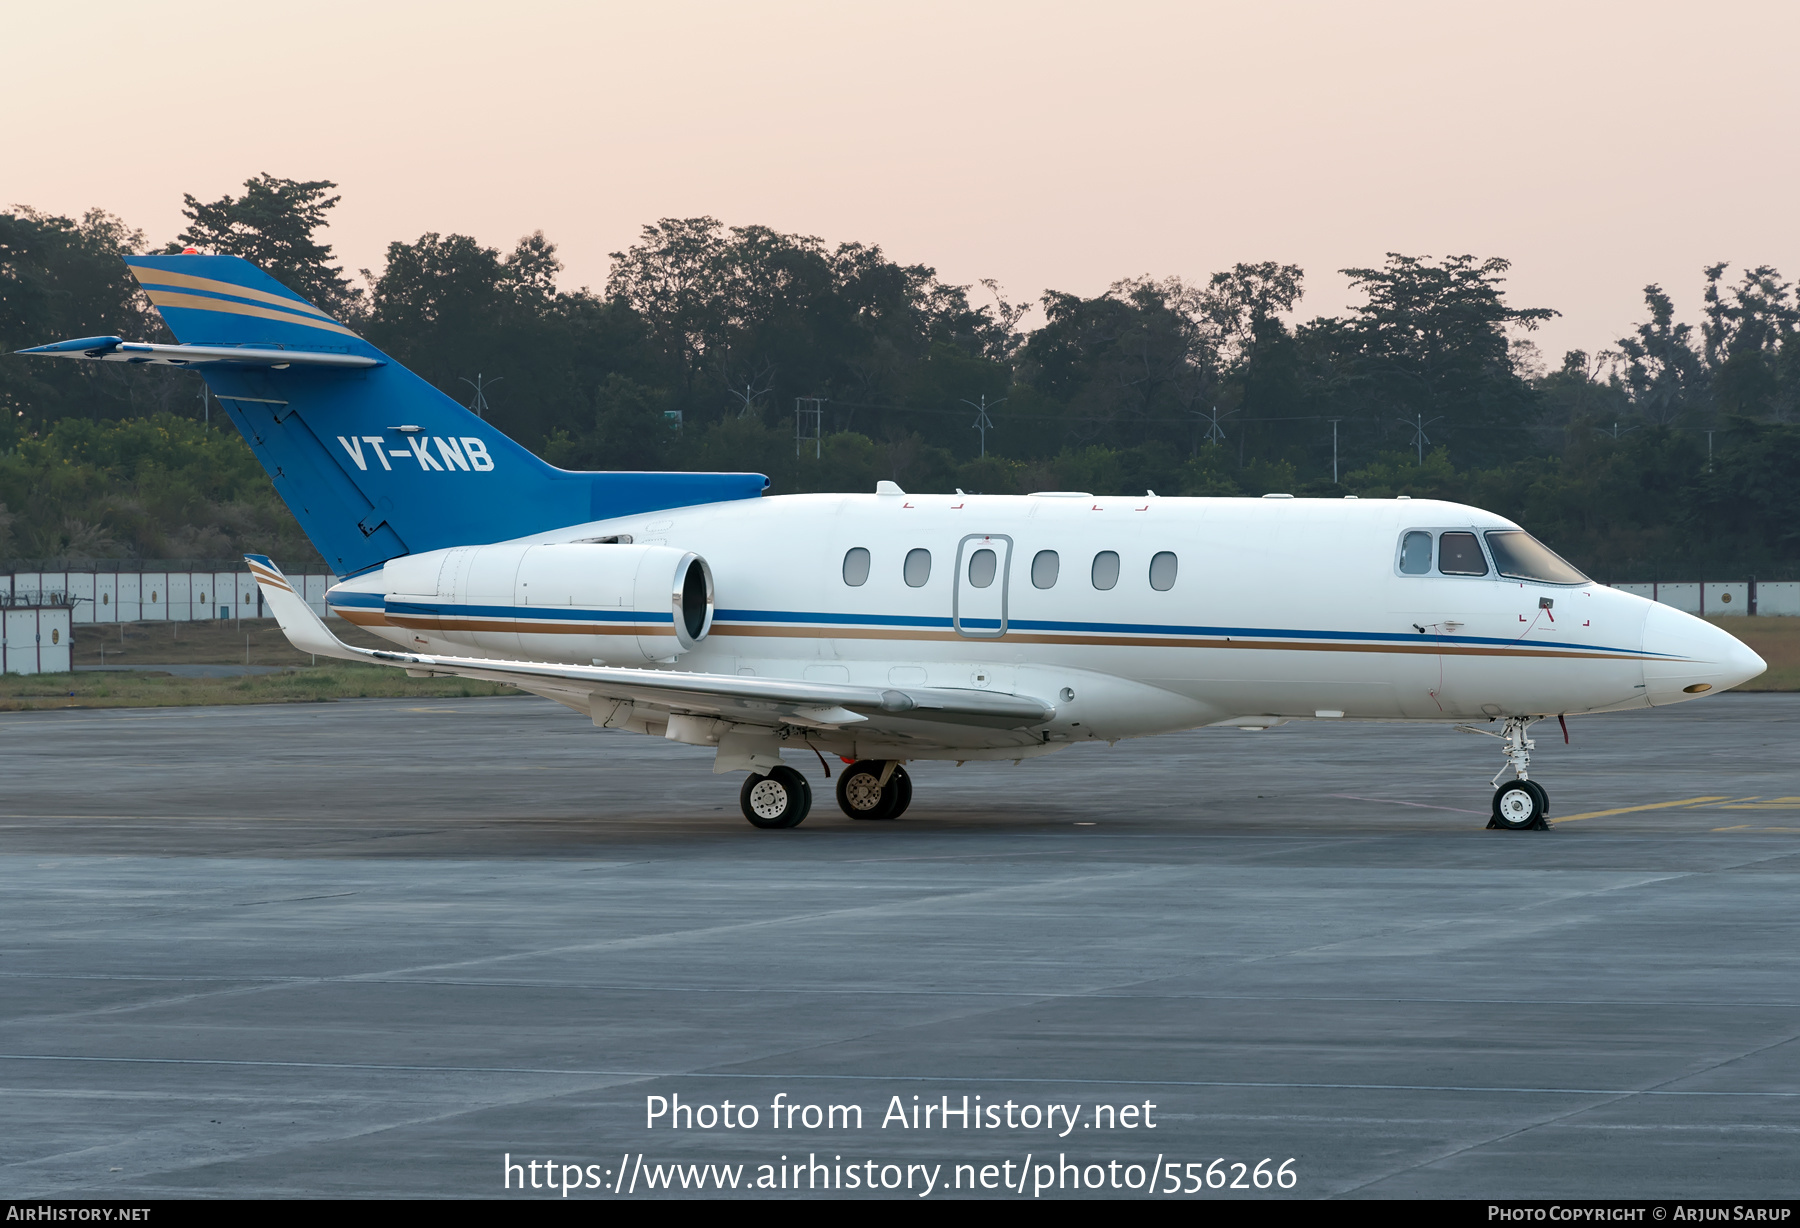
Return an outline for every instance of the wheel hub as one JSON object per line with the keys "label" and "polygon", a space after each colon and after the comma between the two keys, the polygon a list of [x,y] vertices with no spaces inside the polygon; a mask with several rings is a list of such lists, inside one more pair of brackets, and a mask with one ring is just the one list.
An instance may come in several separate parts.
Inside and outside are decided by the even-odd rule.
{"label": "wheel hub", "polygon": [[766,819],[774,819],[780,817],[788,807],[788,792],[782,785],[773,779],[765,779],[754,786],[750,793],[750,805],[757,815]]}
{"label": "wheel hub", "polygon": [[856,810],[867,811],[877,808],[882,803],[883,791],[876,776],[861,771],[850,778],[845,787],[845,797]]}
{"label": "wheel hub", "polygon": [[1499,801],[1499,808],[1504,819],[1512,824],[1523,824],[1531,819],[1535,806],[1535,800],[1528,791],[1522,788],[1511,788],[1504,791]]}

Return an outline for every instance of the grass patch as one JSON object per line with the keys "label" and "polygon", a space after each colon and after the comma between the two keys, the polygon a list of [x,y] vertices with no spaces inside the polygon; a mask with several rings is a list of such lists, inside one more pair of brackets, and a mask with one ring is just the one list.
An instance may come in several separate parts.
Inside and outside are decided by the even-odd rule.
{"label": "grass patch", "polygon": [[523,693],[501,684],[458,678],[412,679],[396,668],[335,661],[317,666],[299,666],[281,673],[223,678],[183,678],[144,672],[52,674],[0,676],[0,711],[40,710],[57,708],[149,707],[333,701],[354,698],[435,698],[514,695]]}
{"label": "grass patch", "polygon": [[[297,666],[314,664],[311,657],[292,648],[274,618],[180,623],[78,624],[73,628],[72,661],[73,666],[157,664],[247,664],[265,666]],[[393,649],[396,645],[334,617],[326,625],[343,641],[357,647]]]}
{"label": "grass patch", "polygon": [[[119,671],[0,676],[0,712],[80,707],[149,707],[329,701],[354,698],[444,698],[522,694],[513,688],[488,682],[455,678],[414,679],[395,667],[313,658],[292,648],[273,619],[235,621],[77,625],[73,630],[72,656],[74,665],[133,665],[246,664],[281,667],[284,672],[223,678],[186,678],[148,671]],[[393,644],[334,618],[327,624],[343,641],[360,647],[395,648]]]}

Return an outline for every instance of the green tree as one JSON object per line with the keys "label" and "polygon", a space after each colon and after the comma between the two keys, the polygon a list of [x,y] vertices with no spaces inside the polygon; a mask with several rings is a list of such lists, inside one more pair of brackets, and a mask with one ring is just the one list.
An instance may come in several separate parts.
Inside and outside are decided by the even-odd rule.
{"label": "green tree", "polygon": [[211,253],[235,255],[255,263],[278,282],[337,318],[353,320],[360,314],[360,293],[342,275],[342,266],[332,265],[332,247],[318,239],[318,232],[327,226],[327,214],[342,198],[325,194],[338,185],[331,181],[300,181],[273,177],[265,172],[245,181],[243,195],[205,203],[185,193],[183,214],[189,221],[170,248],[173,252],[189,245]]}
{"label": "green tree", "polygon": [[1506,303],[1502,289],[1508,260],[1459,255],[1437,261],[1390,252],[1383,267],[1340,270],[1367,296],[1338,336],[1352,347],[1345,357],[1349,384],[1363,418],[1387,418],[1382,432],[1392,438],[1396,418],[1422,422],[1440,418],[1438,437],[1455,440],[1469,456],[1497,458],[1530,450],[1529,427],[1537,413],[1534,391],[1516,368],[1507,337],[1509,328],[1531,329],[1560,313],[1547,308],[1514,308]]}
{"label": "green tree", "polygon": [[[22,208],[0,213],[0,354],[53,341],[99,335],[119,335],[131,340],[172,340],[120,258],[143,248],[144,236],[114,216],[94,208],[78,220]],[[198,396],[199,384],[191,374],[121,365],[0,357],[0,443],[45,422],[76,416],[97,420],[166,410]]]}
{"label": "green tree", "polygon": [[1705,269],[1707,285],[1703,297],[1703,360],[1709,372],[1713,402],[1719,412],[1745,417],[1784,416],[1791,411],[1792,387],[1783,388],[1783,357],[1793,353],[1800,313],[1793,301],[1792,287],[1769,265],[1745,271],[1738,285],[1721,290],[1721,277],[1728,265],[1721,262]]}
{"label": "green tree", "polygon": [[1692,325],[1674,322],[1673,302],[1658,284],[1645,286],[1644,297],[1651,318],[1618,343],[1626,359],[1625,381],[1637,411],[1652,424],[1671,425],[1703,406],[1708,373],[1692,343]]}

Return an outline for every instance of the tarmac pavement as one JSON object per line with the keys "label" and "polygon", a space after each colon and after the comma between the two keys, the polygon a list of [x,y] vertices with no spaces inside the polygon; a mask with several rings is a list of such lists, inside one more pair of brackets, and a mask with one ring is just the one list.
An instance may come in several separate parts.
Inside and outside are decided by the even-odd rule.
{"label": "tarmac pavement", "polygon": [[[1440,727],[1302,722],[1259,734],[1220,729],[1069,751],[1021,764],[914,764],[914,807],[897,823],[855,823],[839,815],[813,756],[789,753],[816,789],[812,817],[791,832],[753,830],[736,811],[737,776],[713,777],[704,751],[594,727],[558,706],[525,698],[24,713],[0,715],[0,1195],[11,1197],[503,1196],[503,1182],[574,1173],[583,1197],[680,1196],[680,1178],[739,1169],[739,1197],[765,1175],[804,1195],[919,1197],[1072,1195],[1153,1198],[1173,1180],[1196,1197],[1791,1197],[1800,1123],[1800,695],[1725,695],[1664,711],[1571,720],[1572,745],[1541,724],[1533,773],[1551,792],[1551,832],[1485,831],[1498,744]],[[912,1123],[913,1107],[961,1105],[1015,1124]],[[714,1110],[714,1126],[669,1127],[675,1099]],[[1296,1176],[1291,1189],[1253,1185],[1264,1157]],[[756,1124],[722,1125],[723,1102],[756,1109]]]}

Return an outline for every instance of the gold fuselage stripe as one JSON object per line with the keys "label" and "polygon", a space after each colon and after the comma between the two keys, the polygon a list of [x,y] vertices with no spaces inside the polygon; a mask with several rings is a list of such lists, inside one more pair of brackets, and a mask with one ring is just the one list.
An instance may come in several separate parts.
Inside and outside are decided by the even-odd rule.
{"label": "gold fuselage stripe", "polygon": [[[965,637],[952,631],[891,629],[804,627],[718,623],[710,633],[715,636],[854,641],[902,641],[980,644],[984,643],[1142,648],[1193,648],[1309,652],[1636,661],[1658,659],[1643,654],[1497,646],[1278,641],[1262,639],[1162,637],[1092,634],[1009,633],[1002,637]],[[347,608],[337,612],[348,621],[361,626],[392,626],[415,630],[578,635],[672,635],[671,627],[620,625],[588,626],[508,620],[437,619]]]}

